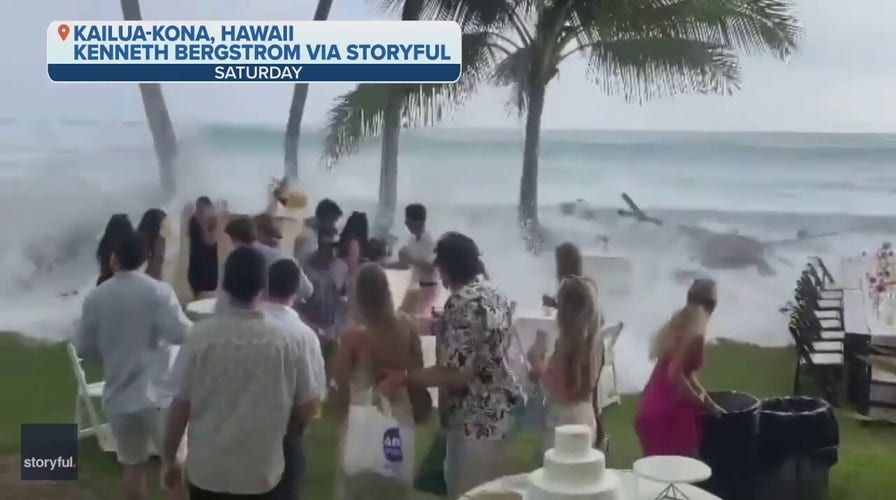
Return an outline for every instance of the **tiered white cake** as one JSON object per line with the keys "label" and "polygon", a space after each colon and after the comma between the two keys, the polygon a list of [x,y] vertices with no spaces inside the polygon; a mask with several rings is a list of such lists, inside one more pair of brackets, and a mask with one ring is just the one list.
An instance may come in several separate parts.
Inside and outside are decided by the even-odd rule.
{"label": "tiered white cake", "polygon": [[600,451],[592,448],[592,439],[590,427],[582,425],[568,425],[555,428],[555,447],[544,453],[544,467],[529,474],[529,485],[526,500],[617,500],[621,499],[619,478],[614,472],[605,470],[605,455]]}

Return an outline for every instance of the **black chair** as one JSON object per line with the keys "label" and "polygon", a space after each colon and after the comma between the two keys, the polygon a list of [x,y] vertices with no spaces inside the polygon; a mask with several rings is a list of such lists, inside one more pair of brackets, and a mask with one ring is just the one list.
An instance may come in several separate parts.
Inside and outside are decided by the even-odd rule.
{"label": "black chair", "polygon": [[812,283],[818,292],[821,299],[842,300],[844,293],[842,289],[834,289],[830,288],[823,278],[819,275],[815,266],[810,261],[807,265],[806,271]]}
{"label": "black chair", "polygon": [[829,271],[823,260],[819,256],[815,256],[810,258],[810,260],[814,261],[817,266],[821,271],[821,278],[823,278],[823,288],[828,289],[835,289],[839,288],[831,273]]}
{"label": "black chair", "polygon": [[837,406],[838,388],[843,375],[843,364],[844,358],[842,353],[828,352],[812,352],[804,341],[799,319],[797,315],[793,315],[789,324],[788,329],[795,342],[797,358],[792,391],[793,395],[801,395],[801,374],[805,369],[813,379],[823,395],[825,400],[833,406]]}
{"label": "black chair", "polygon": [[822,299],[818,290],[812,282],[807,271],[804,271],[799,278],[795,292],[795,297],[797,301],[803,300],[814,309],[816,316],[820,319],[834,319],[841,320],[843,316],[843,306],[842,299]]}
{"label": "black chair", "polygon": [[815,311],[803,300],[798,300],[792,310],[799,315],[802,324],[806,332],[818,340],[829,341],[838,341],[843,342],[845,338],[845,333],[840,319],[819,319]]}
{"label": "black chair", "polygon": [[810,318],[806,318],[804,312],[799,309],[794,309],[790,316],[790,321],[796,328],[802,342],[810,352],[829,352],[844,353],[844,341],[845,335],[841,336],[837,334],[837,331],[825,331],[815,328],[812,324]]}

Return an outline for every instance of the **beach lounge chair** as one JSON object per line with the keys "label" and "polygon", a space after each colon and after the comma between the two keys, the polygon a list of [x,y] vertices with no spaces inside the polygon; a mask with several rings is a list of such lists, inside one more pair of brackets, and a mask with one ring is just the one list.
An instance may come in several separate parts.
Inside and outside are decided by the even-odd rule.
{"label": "beach lounge chair", "polygon": [[624,326],[624,323],[620,322],[618,324],[605,328],[601,332],[601,337],[604,343],[604,364],[599,375],[598,388],[598,402],[599,410],[620,402],[620,396],[617,385],[617,377],[614,359],[614,351],[615,345]]}
{"label": "beach lounge chair", "polygon": [[801,395],[801,374],[804,370],[809,372],[827,402],[836,407],[839,381],[842,380],[844,368],[844,356],[842,352],[813,352],[803,339],[799,321],[795,321],[795,315],[788,326],[789,331],[795,342],[797,358],[795,369],[793,385],[793,395]]}
{"label": "beach lounge chair", "polygon": [[99,446],[104,451],[113,453],[116,449],[116,444],[113,436],[107,424],[100,421],[99,414],[92,400],[102,398],[104,386],[104,381],[91,383],[87,382],[85,373],[81,365],[81,361],[73,344],[69,342],[66,346],[76,383],[77,389],[75,404],[75,423],[77,424],[79,440],[91,436],[96,436]]}

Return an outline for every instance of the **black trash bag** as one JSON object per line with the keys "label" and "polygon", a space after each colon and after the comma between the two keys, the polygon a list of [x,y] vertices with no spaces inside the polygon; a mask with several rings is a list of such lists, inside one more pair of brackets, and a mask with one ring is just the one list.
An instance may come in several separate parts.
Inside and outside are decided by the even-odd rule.
{"label": "black trash bag", "polygon": [[740,392],[727,391],[709,393],[712,400],[727,412],[719,416],[705,415],[703,425],[703,435],[700,452],[701,458],[712,470],[712,477],[700,486],[725,500],[753,500],[754,494],[759,425],[759,415],[760,401],[752,395]]}
{"label": "black trash bag", "polygon": [[814,459],[830,467],[838,462],[839,426],[832,406],[822,399],[806,397],[786,397],[768,399],[762,402],[760,413],[760,439],[759,456],[763,469],[771,470],[775,469],[790,456],[800,456]]}
{"label": "black trash bag", "polygon": [[443,434],[439,433],[435,438],[432,444],[417,471],[414,481],[414,489],[423,492],[438,496],[443,496],[447,494],[447,488],[444,477],[444,463],[447,452],[446,438]]}

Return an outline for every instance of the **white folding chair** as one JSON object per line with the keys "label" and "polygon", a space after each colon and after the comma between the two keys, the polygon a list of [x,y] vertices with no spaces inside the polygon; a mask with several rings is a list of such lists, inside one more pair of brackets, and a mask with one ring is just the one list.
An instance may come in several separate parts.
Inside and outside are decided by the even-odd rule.
{"label": "white folding chair", "polygon": [[[87,382],[85,373],[81,365],[81,361],[73,344],[69,342],[67,346],[67,351],[75,378],[77,387],[77,392],[75,404],[75,421],[77,425],[79,439],[96,435],[99,446],[103,451],[112,452],[116,451],[116,443],[107,424],[101,422],[97,410],[93,403],[93,398],[102,398],[104,386],[104,381],[92,383]],[[84,421],[86,411],[87,422]]]}
{"label": "white folding chair", "polygon": [[611,405],[620,403],[620,396],[617,386],[617,376],[615,368],[614,351],[615,345],[624,326],[624,322],[619,322],[618,324],[605,328],[600,332],[604,343],[604,364],[601,370],[600,377],[598,381],[598,405],[601,410]]}

